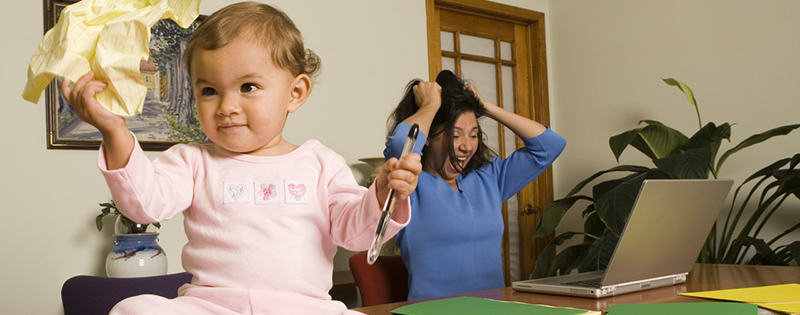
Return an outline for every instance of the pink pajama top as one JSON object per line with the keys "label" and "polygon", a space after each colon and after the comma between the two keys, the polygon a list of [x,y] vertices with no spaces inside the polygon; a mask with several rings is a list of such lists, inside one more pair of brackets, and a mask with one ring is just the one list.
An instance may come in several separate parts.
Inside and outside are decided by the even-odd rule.
{"label": "pink pajama top", "polygon": [[[350,169],[342,157],[315,140],[309,140],[287,155],[266,157],[232,153],[212,144],[177,144],[151,162],[145,155],[137,142],[126,168],[110,171],[106,170],[105,153],[101,148],[98,164],[106,179],[116,205],[126,216],[140,223],[149,223],[167,220],[182,212],[188,241],[182,252],[183,268],[194,276],[190,286],[196,288],[205,286],[253,290],[272,304],[283,303],[278,309],[302,310],[305,305],[319,305],[320,300],[329,302],[331,313],[347,313],[342,303],[332,300],[328,293],[332,286],[333,258],[339,246],[352,251],[368,250],[381,211],[376,195],[374,185],[368,189],[357,184]],[[396,207],[385,239],[389,239],[410,220],[409,204],[407,200]]]}

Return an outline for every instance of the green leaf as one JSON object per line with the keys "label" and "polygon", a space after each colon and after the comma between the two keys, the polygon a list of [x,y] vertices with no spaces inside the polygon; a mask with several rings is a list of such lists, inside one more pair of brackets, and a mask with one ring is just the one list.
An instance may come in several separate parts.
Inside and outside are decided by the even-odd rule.
{"label": "green leaf", "polygon": [[534,267],[529,276],[529,279],[536,279],[546,277],[548,271],[547,269],[550,258],[549,244],[539,255],[534,263]]}
{"label": "green leaf", "polygon": [[623,172],[644,173],[650,171],[650,168],[645,167],[641,166],[631,165],[622,165],[614,167],[607,170],[601,171],[594,174],[593,175],[577,184],[565,197],[570,197],[575,194],[582,190],[588,183],[601,176],[608,173],[615,172]]}
{"label": "green leaf", "polygon": [[608,226],[612,233],[619,237],[629,215],[636,197],[647,174],[641,174],[628,181],[622,183],[618,186],[606,193],[595,202],[596,210],[601,220]]}
{"label": "green leaf", "polygon": [[744,245],[744,243],[758,221],[774,201],[778,199],[780,194],[776,191],[770,192],[773,188],[778,187],[778,181],[769,182],[761,191],[761,196],[756,204],[755,210],[753,210],[748,219],[740,228],[738,224],[739,217],[743,212],[750,198],[756,191],[760,185],[769,178],[762,178],[756,185],[752,187],[746,199],[741,205],[736,218],[726,233],[731,236],[735,228],[739,227],[738,236],[735,238],[725,237],[731,241],[727,252],[723,258],[722,262],[727,264],[736,263],[744,258],[749,247]]}
{"label": "green leaf", "polygon": [[608,229],[604,222],[600,218],[596,212],[593,212],[587,216],[584,222],[584,241],[594,241],[599,236],[607,233]]}
{"label": "green leaf", "polygon": [[686,95],[688,102],[696,107],[697,107],[697,104],[695,98],[691,89],[683,83],[671,78],[663,79],[662,77],[662,80],[666,83],[671,86],[676,86]]}
{"label": "green leaf", "polygon": [[797,176],[800,175],[800,170],[795,170],[789,173],[793,175],[783,175],[786,177],[783,183],[780,188],[779,192],[782,194],[789,194],[793,195],[799,199],[800,199],[800,177]]}
{"label": "green leaf", "polygon": [[571,273],[571,267],[578,257],[582,255],[591,248],[591,242],[574,245],[564,249],[558,253],[551,263],[549,271],[547,275],[548,277],[553,276],[567,274]]}
{"label": "green leaf", "polygon": [[642,150],[636,140],[641,139],[648,149],[654,154],[655,158],[663,158],[674,152],[677,147],[686,142],[688,138],[680,132],[657,121],[653,120],[643,120],[643,122],[649,124],[639,132],[639,138],[635,140],[634,141],[633,145],[642,151]]}
{"label": "green leaf", "polygon": [[563,217],[576,201],[581,200],[595,201],[591,198],[583,195],[579,195],[553,201],[547,204],[544,211],[543,211],[541,219],[534,232],[533,237],[534,239],[552,234],[559,224]]}
{"label": "green leaf", "polygon": [[615,157],[617,162],[619,163],[619,158],[623,152],[633,140],[637,137],[639,132],[643,128],[636,128],[611,137],[609,140],[609,145]]}
{"label": "green leaf", "polygon": [[586,218],[592,214],[594,214],[595,213],[594,204],[589,204],[586,209],[584,209],[581,216],[584,218]]}
{"label": "green leaf", "polygon": [[788,264],[781,259],[766,243],[764,240],[746,236],[743,240],[743,246],[752,246],[757,250],[757,254],[752,257],[748,264],[749,265],[761,264],[766,265],[779,265],[788,266]]}
{"label": "green leaf", "polygon": [[542,251],[540,255],[537,259],[534,265],[532,272],[529,277],[533,279],[545,277],[548,273],[547,267],[549,262],[549,248],[555,246],[561,245],[565,241],[570,239],[578,233],[574,232],[565,232],[556,237],[548,243]]}
{"label": "green leaf", "polygon": [[643,120],[638,123],[646,123],[648,126],[627,131],[621,134],[614,136],[609,139],[609,144],[618,163],[619,158],[627,146],[630,145],[634,147],[651,159],[655,159],[664,157],[670,154],[679,146],[685,142],[688,138],[680,132],[657,121],[653,120]]}
{"label": "green leaf", "polygon": [[[800,199],[800,169],[795,169],[800,163],[800,154],[796,154],[791,160],[788,169],[780,169],[766,175],[774,177],[779,182],[780,186],[777,193],[782,194],[790,194]],[[781,161],[787,160],[785,159]]]}
{"label": "green leaf", "polygon": [[102,220],[105,215],[103,214],[101,214],[96,216],[96,221],[95,219],[96,226],[98,230],[98,231],[102,231],[103,226],[103,222]]}
{"label": "green leaf", "polygon": [[788,125],[779,127],[757,134],[751,136],[744,140],[733,148],[727,151],[722,155],[717,163],[716,169],[719,170],[722,165],[727,159],[730,155],[750,146],[763,142],[773,137],[778,136],[786,135],[795,129],[800,128],[800,124],[795,124],[793,125]]}
{"label": "green leaf", "polygon": [[671,78],[665,79],[662,78],[663,81],[669,85],[674,86],[678,86],[681,91],[686,95],[687,99],[695,108],[697,116],[699,126],[702,127],[702,120],[700,116],[699,109],[692,91],[688,86],[676,80]]}
{"label": "green leaf", "polygon": [[785,247],[794,261],[796,265],[800,265],[800,241],[794,241]]}
{"label": "green leaf", "polygon": [[726,123],[718,127],[712,123],[708,123],[684,143],[678,147],[675,153],[665,158],[652,161],[658,168],[676,178],[687,179],[701,179],[708,178],[708,173],[713,165],[716,153],[723,140],[730,138],[730,125]]}
{"label": "green leaf", "polygon": [[662,171],[655,168],[651,168],[644,172],[636,173],[631,174],[621,178],[605,181],[595,185],[592,189],[592,196],[595,200],[598,199],[608,192],[620,185],[620,184],[633,179],[638,176],[644,175],[646,179],[669,179],[674,178],[666,173]]}
{"label": "green leaf", "polygon": [[703,179],[708,178],[708,174],[709,170],[712,152],[710,147],[701,147],[689,150],[680,150],[676,153],[664,158],[653,161],[656,166],[661,170],[679,179]]}
{"label": "green leaf", "polygon": [[785,158],[777,161],[759,170],[747,178],[742,184],[742,185],[754,179],[763,177],[772,176],[782,167],[792,160],[789,158]]}
{"label": "green leaf", "polygon": [[713,167],[713,163],[720,146],[724,139],[730,141],[731,127],[727,122],[718,127],[713,123],[708,123],[678,148],[679,152],[681,150],[687,151],[692,149],[703,148],[707,147],[711,149],[709,159],[707,163],[709,168]]}
{"label": "green leaf", "polygon": [[583,258],[581,263],[578,267],[578,272],[584,272],[600,270],[604,270],[608,264],[618,241],[618,237],[612,233],[607,233],[601,237],[599,241],[593,243],[591,248]]}

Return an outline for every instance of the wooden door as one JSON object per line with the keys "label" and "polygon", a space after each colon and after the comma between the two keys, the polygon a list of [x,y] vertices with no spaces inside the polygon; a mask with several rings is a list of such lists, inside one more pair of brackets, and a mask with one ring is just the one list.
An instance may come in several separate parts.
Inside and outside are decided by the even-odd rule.
{"label": "wooden door", "polygon": [[[544,17],[541,13],[481,0],[427,0],[429,59],[430,78],[434,79],[442,69],[448,69],[460,76],[475,83],[484,98],[508,110],[548,125],[549,119],[546,61],[545,56]],[[503,258],[506,283],[528,277],[541,250],[549,240],[541,240],[534,244],[531,236],[546,204],[553,199],[552,184],[552,169],[548,170],[503,205],[503,215],[506,228],[503,240]],[[523,145],[512,132],[490,119],[482,119],[480,123],[488,137],[489,144],[502,158]]]}

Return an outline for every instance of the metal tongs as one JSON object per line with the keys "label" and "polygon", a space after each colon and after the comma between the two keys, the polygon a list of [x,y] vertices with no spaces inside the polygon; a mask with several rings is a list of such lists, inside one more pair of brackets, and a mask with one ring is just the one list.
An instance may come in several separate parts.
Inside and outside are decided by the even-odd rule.
{"label": "metal tongs", "polygon": [[[396,201],[393,189],[390,188],[387,199],[382,210],[381,216],[377,226],[376,231],[369,250],[367,254],[367,261],[371,266],[377,259],[379,257],[387,227]],[[410,129],[401,154],[402,157],[412,152],[416,141],[419,129],[418,124],[413,124]]]}

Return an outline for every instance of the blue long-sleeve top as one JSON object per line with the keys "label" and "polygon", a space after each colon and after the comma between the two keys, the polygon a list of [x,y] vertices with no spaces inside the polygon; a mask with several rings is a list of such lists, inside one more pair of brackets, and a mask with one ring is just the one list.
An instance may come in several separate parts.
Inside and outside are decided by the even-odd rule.
{"label": "blue long-sleeve top", "polygon": [[[409,274],[409,300],[435,297],[504,287],[501,247],[504,226],[501,209],[502,203],[517,193],[551,165],[566,145],[566,140],[549,128],[537,137],[523,139],[524,147],[517,150],[505,159],[497,158],[464,176],[458,175],[456,179],[460,192],[454,189],[437,174],[423,171],[419,176],[417,189],[410,196],[412,216],[409,224],[397,234],[397,242]],[[384,153],[385,158],[396,157],[400,155],[410,127],[407,123],[400,123],[388,139]],[[426,135],[420,133],[413,152],[420,153],[426,141]]]}

